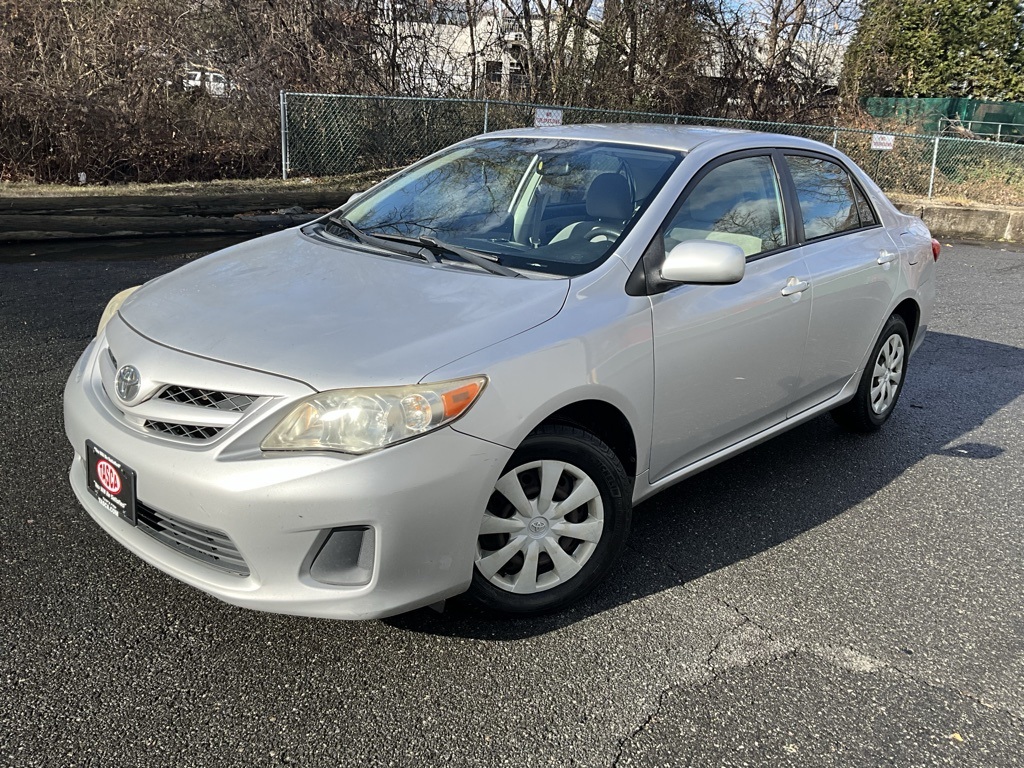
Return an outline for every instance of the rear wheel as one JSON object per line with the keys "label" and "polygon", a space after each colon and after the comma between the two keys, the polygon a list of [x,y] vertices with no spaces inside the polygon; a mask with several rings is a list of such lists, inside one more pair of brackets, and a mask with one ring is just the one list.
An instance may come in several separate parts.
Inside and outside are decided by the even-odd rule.
{"label": "rear wheel", "polygon": [[520,615],[556,611],[580,599],[599,583],[624,548],[631,521],[631,483],[616,454],[598,438],[583,430],[566,425],[546,425],[533,432],[513,455],[499,479],[485,509],[477,541],[476,563],[469,597],[489,610]]}
{"label": "rear wheel", "polygon": [[894,314],[889,318],[873,350],[867,367],[864,372],[856,394],[852,400],[831,412],[835,421],[848,430],[856,432],[870,432],[878,430],[889,418],[897,403],[904,384],[907,357],[909,350],[909,335],[906,324],[902,317]]}

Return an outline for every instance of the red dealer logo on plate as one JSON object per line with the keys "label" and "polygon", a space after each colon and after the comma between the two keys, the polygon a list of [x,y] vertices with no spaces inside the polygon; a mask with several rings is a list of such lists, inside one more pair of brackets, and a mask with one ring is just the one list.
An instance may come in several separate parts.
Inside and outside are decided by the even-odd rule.
{"label": "red dealer logo on plate", "polygon": [[104,459],[100,459],[97,463],[96,468],[97,477],[105,489],[112,494],[116,495],[120,493],[122,486],[120,475],[116,469],[111,463]]}

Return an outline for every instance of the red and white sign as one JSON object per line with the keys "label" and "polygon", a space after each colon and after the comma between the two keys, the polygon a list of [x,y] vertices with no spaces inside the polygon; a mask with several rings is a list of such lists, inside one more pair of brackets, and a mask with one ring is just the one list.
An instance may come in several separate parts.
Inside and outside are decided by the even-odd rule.
{"label": "red and white sign", "polygon": [[875,150],[889,151],[894,149],[895,136],[887,134],[872,134],[871,145],[870,149]]}
{"label": "red and white sign", "polygon": [[563,112],[559,109],[547,109],[537,108],[535,111],[535,127],[545,127],[558,126],[562,125],[562,120]]}
{"label": "red and white sign", "polygon": [[98,459],[96,467],[96,472],[98,480],[107,491],[114,495],[120,494],[122,488],[122,484],[120,474],[117,470],[111,463],[104,459]]}

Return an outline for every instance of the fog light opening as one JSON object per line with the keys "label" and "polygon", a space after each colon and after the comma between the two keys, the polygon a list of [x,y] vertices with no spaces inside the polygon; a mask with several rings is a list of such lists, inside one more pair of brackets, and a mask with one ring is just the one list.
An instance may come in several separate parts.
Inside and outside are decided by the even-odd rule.
{"label": "fog light opening", "polygon": [[324,540],[310,567],[310,576],[318,582],[334,586],[362,586],[369,583],[372,576],[375,551],[375,533],[373,528],[368,526],[351,526],[331,529]]}

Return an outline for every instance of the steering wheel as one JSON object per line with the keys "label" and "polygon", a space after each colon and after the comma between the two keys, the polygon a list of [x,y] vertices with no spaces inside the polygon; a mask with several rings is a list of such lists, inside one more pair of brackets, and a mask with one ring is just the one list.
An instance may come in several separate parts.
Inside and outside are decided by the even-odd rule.
{"label": "steering wheel", "polygon": [[593,242],[599,237],[605,237],[610,240],[619,237],[622,231],[607,227],[596,227],[584,235],[584,239],[589,242]]}

